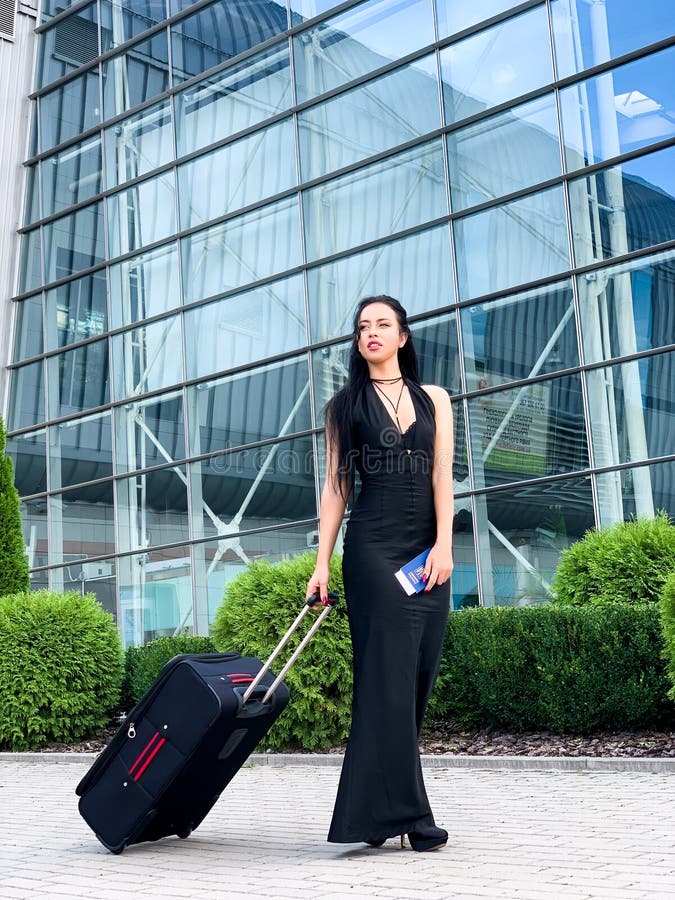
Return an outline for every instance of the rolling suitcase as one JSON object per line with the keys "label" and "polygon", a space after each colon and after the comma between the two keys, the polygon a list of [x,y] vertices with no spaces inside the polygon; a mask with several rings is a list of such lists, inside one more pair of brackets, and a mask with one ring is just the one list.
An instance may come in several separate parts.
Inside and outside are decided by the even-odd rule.
{"label": "rolling suitcase", "polygon": [[242,657],[239,653],[179,655],[169,661],[76,788],[80,813],[104,846],[114,853],[121,853],[126,846],[171,835],[185,838],[201,823],[230,781],[288,704],[289,694],[283,678],[337,601],[337,594],[331,593],[327,604],[276,678],[269,669],[318,596],[311,597],[265,663],[253,657]]}

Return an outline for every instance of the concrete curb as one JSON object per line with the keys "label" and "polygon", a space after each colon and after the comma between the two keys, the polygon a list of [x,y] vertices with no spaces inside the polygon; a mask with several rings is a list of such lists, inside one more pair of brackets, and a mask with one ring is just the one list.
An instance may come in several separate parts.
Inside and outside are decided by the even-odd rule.
{"label": "concrete curb", "polygon": [[[629,772],[675,774],[675,758],[651,757],[572,757],[493,755],[485,756],[450,754],[421,755],[423,768],[455,768],[491,770],[573,772]],[[246,766],[341,766],[343,754],[253,753],[247,762]],[[17,762],[25,764],[60,763],[91,764],[98,754],[93,752],[0,752],[0,762]]]}

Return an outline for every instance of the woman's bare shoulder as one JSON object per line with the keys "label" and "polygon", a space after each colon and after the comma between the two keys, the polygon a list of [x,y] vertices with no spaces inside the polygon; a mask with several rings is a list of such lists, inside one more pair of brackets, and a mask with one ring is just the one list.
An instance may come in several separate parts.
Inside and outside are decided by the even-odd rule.
{"label": "woman's bare shoulder", "polygon": [[448,392],[443,386],[428,384],[426,385],[421,385],[422,389],[427,393],[434,403],[436,409],[448,408],[450,405],[450,397]]}

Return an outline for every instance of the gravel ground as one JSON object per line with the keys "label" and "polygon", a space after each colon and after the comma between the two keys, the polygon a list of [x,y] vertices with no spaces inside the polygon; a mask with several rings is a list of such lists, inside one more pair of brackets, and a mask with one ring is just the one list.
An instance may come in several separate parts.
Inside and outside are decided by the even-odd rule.
{"label": "gravel ground", "polygon": [[[544,732],[532,732],[514,733],[492,729],[471,731],[433,730],[423,735],[420,744],[421,752],[428,754],[508,755],[531,756],[608,756],[631,757],[675,757],[675,731],[600,732],[585,736]],[[72,744],[52,744],[41,752],[97,752],[104,748],[115,732],[116,726],[112,724],[95,737]],[[344,747],[336,747],[323,751],[329,753],[341,753]]]}

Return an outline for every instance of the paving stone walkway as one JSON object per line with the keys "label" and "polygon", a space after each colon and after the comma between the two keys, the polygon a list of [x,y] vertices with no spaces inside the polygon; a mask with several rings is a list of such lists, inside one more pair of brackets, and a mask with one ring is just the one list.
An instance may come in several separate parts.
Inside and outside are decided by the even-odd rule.
{"label": "paving stone walkway", "polygon": [[120,857],[108,853],[96,840],[78,815],[74,788],[91,761],[17,760],[0,760],[0,898],[90,898],[94,900],[127,900],[131,897],[248,900],[283,898],[337,900],[379,897],[403,900],[458,900],[481,897],[528,900],[600,898],[657,900],[675,897],[675,773],[567,771],[531,771],[437,767],[425,770],[427,788],[438,823],[452,834],[446,849],[423,855],[400,849],[394,839],[377,851],[361,845],[331,845],[324,842],[340,770],[335,766],[254,766],[241,771],[201,827],[187,840],[171,839],[127,849]]}

